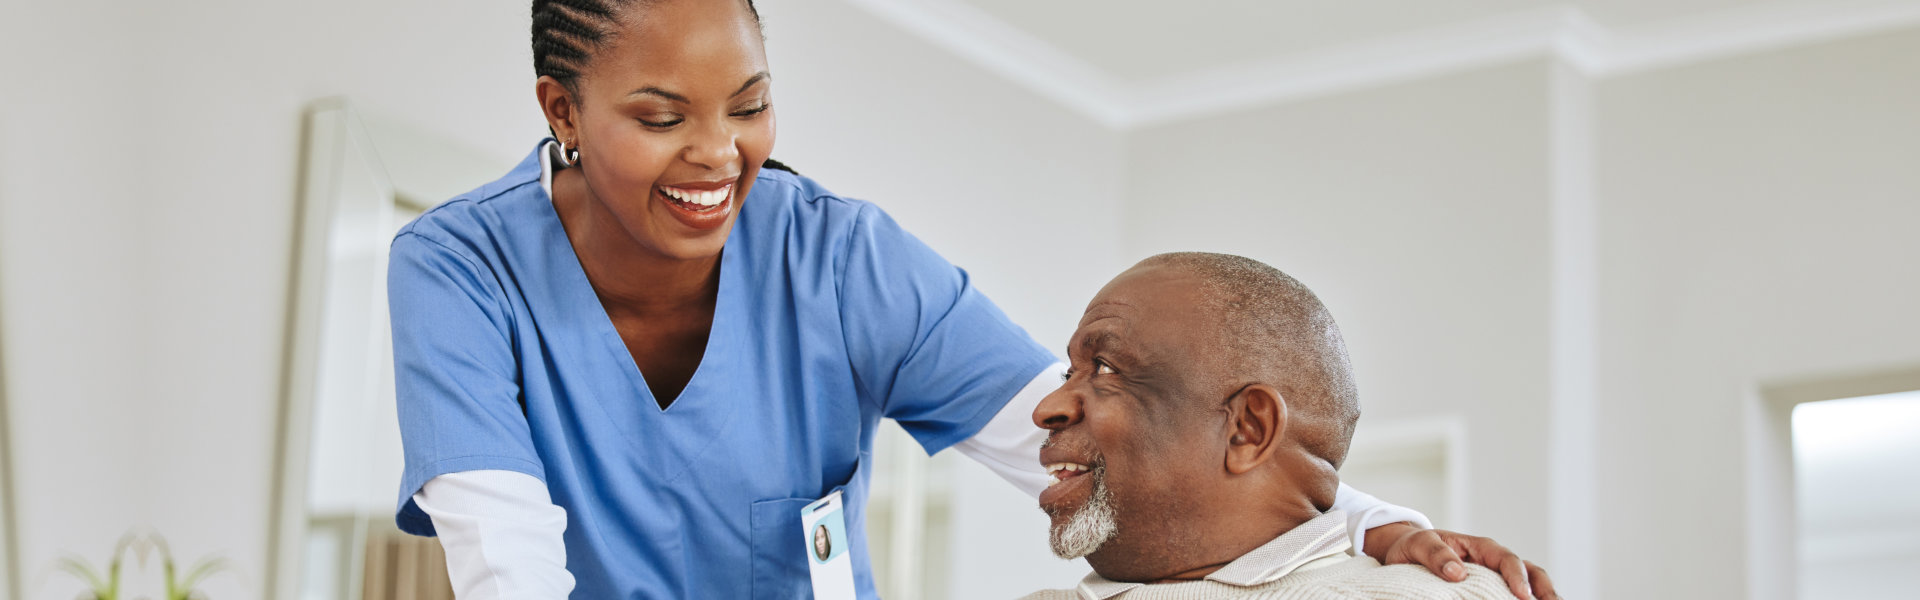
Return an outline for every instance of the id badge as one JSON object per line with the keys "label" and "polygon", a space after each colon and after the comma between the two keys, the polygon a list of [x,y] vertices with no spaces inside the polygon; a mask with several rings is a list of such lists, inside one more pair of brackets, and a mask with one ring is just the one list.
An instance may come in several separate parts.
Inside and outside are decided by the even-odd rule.
{"label": "id badge", "polygon": [[810,571],[813,595],[816,600],[852,600],[856,599],[843,505],[842,492],[837,491],[804,507],[801,511],[806,556]]}

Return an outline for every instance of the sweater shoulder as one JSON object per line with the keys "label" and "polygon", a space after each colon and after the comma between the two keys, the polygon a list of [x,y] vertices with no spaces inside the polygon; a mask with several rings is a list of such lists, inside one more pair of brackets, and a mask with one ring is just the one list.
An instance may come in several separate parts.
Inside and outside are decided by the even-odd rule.
{"label": "sweater shoulder", "polygon": [[1362,598],[1392,600],[1436,599],[1441,600],[1501,600],[1512,597],[1502,578],[1495,572],[1480,565],[1468,564],[1467,578],[1459,583],[1445,581],[1422,566],[1402,564],[1364,569],[1326,580],[1314,587],[1323,588],[1327,594],[1307,596],[1301,598]]}

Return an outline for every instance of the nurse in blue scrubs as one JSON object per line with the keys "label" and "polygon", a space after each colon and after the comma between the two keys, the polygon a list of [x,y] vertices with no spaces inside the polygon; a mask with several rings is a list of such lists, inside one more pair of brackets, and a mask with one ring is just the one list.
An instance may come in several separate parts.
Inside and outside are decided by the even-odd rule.
{"label": "nurse in blue scrubs", "polygon": [[[1034,452],[1042,433],[1027,419],[1035,401],[1056,384],[1057,361],[971,285],[967,276],[904,230],[875,205],[841,197],[769,160],[775,137],[772,85],[756,13],[746,0],[534,1],[533,39],[538,99],[554,134],[506,176],[427,212],[394,237],[388,274],[399,409],[406,459],[397,523],[411,533],[441,536],[460,598],[789,598],[809,596],[809,546],[799,511],[811,502],[840,491],[859,597],[874,598],[863,528],[870,450],[879,419],[894,419],[931,453],[965,442],[976,456],[1033,494],[1045,483]],[[1342,490],[1368,553],[1441,571],[1462,554],[1524,580],[1526,565],[1489,540],[1423,529],[1420,515]]]}

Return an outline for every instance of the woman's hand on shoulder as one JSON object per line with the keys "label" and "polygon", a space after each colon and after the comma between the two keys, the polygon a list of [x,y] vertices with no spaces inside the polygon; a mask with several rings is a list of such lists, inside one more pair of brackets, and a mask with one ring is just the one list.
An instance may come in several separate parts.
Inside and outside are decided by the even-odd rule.
{"label": "woman's hand on shoulder", "polygon": [[1369,529],[1366,535],[1364,552],[1385,565],[1400,564],[1420,564],[1446,581],[1455,582],[1465,580],[1467,574],[1463,561],[1469,561],[1500,573],[1515,597],[1524,600],[1560,600],[1545,570],[1533,563],[1523,560],[1503,545],[1489,538],[1436,529],[1422,529],[1409,523],[1396,523]]}

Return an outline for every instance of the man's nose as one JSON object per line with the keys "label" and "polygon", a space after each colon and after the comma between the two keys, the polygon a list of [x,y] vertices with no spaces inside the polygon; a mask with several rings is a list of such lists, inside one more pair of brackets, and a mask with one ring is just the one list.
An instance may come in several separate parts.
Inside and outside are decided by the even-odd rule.
{"label": "man's nose", "polygon": [[1043,398],[1033,411],[1033,422],[1038,427],[1051,430],[1060,430],[1078,423],[1082,417],[1082,404],[1080,396],[1070,384],[1062,386]]}

